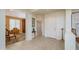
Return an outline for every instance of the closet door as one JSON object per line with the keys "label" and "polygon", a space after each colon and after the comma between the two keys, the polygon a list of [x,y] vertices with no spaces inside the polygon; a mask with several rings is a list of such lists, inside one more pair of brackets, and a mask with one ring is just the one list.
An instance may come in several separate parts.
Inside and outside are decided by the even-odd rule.
{"label": "closet door", "polygon": [[53,38],[56,38],[56,19],[55,14],[47,14],[45,17],[45,36]]}

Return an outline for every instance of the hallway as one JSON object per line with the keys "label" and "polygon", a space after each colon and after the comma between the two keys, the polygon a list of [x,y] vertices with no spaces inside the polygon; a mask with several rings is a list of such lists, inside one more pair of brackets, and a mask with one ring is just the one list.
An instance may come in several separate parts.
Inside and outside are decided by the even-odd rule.
{"label": "hallway", "polygon": [[7,46],[7,50],[63,50],[64,48],[64,41],[62,40],[58,40],[50,38],[47,38],[40,36],[38,37],[37,37],[34,39],[30,41],[26,41],[26,40],[18,42],[14,44],[10,45]]}
{"label": "hallway", "polygon": [[[26,22],[25,27],[26,27],[25,29],[25,33],[26,31],[25,36],[26,40],[21,41],[7,46],[7,48],[5,48],[6,46],[5,39],[6,41],[5,36],[6,33],[4,32],[6,31],[5,28],[5,20],[6,22],[5,17],[5,15],[9,16],[8,15],[7,13],[9,12],[5,13],[7,11],[5,10],[1,10],[0,12],[3,14],[0,14],[2,20],[0,21],[1,25],[0,26],[1,26],[1,30],[0,31],[1,31],[0,36],[0,49],[4,49],[11,50],[9,49],[14,50],[75,50],[76,48],[76,43],[75,38],[76,36],[72,33],[71,29],[72,29],[71,25],[72,21],[71,14],[72,16],[72,10],[70,9],[61,9],[63,10],[59,9],[58,10],[54,9],[43,9],[45,10],[40,9],[36,10],[33,12],[26,9],[25,10],[26,11],[24,13],[22,12],[22,15],[21,12],[22,11],[25,11],[24,10],[17,10],[13,9],[13,11],[12,12],[9,8],[9,11],[13,13],[9,14],[10,17],[10,15],[25,19],[26,20],[25,24]],[[16,26],[19,22],[20,24],[20,21],[16,22],[15,20],[14,22],[14,26],[12,27],[17,27],[13,29],[20,28],[23,26],[20,27],[20,25]],[[40,36],[38,34],[38,32],[42,34],[42,36]],[[21,38],[18,40],[24,39],[20,36]],[[31,38],[35,38],[33,37],[36,37],[37,38],[33,39]],[[60,39],[63,39],[64,37],[64,41]],[[18,33],[20,30],[18,31],[17,29]],[[61,30],[63,29],[64,31]],[[17,31],[12,31],[15,32]],[[41,37],[44,36],[46,37]],[[34,23],[33,21],[34,19]],[[37,28],[38,26],[38,30]],[[27,12],[29,13],[26,13]],[[39,21],[41,22],[38,22]],[[39,37],[37,37],[36,36],[37,36]],[[14,39],[15,41],[15,38]]]}

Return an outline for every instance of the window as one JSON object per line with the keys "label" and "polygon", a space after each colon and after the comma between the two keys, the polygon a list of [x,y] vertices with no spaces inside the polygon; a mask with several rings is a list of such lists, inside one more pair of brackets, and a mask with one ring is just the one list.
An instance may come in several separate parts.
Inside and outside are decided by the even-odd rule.
{"label": "window", "polygon": [[10,19],[10,30],[12,30],[14,28],[20,29],[20,20],[16,19]]}
{"label": "window", "polygon": [[35,18],[32,18],[32,27],[35,27]]}

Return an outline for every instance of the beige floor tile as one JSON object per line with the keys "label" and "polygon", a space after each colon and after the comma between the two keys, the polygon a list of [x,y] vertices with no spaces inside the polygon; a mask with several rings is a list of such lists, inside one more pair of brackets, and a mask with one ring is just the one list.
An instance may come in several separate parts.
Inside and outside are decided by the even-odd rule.
{"label": "beige floor tile", "polygon": [[58,40],[50,38],[47,38],[40,36],[38,37],[37,37],[34,39],[30,41],[25,40],[12,44],[7,46],[7,50],[64,50],[64,41],[62,40]]}

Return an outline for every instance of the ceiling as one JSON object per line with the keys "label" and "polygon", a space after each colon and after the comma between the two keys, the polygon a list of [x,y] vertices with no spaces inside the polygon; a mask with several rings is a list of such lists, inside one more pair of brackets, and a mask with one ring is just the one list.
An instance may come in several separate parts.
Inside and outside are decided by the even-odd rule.
{"label": "ceiling", "polygon": [[34,14],[43,14],[51,12],[59,11],[60,10],[65,10],[63,9],[17,9],[20,11],[26,12],[30,12]]}
{"label": "ceiling", "polygon": [[[8,9],[11,11],[18,11],[26,13],[24,12],[30,12],[34,14],[43,14],[53,12],[61,10],[66,10],[64,9]],[[72,9],[72,13],[79,13],[79,9]]]}
{"label": "ceiling", "polygon": [[53,12],[61,10],[62,9],[38,9],[40,10],[35,10],[37,11],[31,13],[35,14],[43,14]]}

